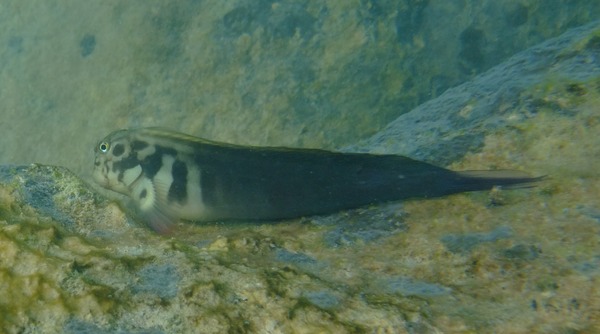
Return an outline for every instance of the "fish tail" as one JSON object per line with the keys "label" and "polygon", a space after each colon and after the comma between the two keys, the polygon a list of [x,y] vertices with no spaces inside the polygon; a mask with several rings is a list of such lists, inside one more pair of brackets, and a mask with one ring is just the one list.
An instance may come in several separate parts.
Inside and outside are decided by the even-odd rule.
{"label": "fish tail", "polygon": [[471,171],[463,171],[457,172],[459,178],[457,181],[457,186],[464,189],[463,191],[468,191],[487,190],[496,187],[501,187],[510,189],[529,188],[536,186],[537,183],[545,179],[548,176],[533,177],[526,173],[521,171],[511,170],[475,170]]}

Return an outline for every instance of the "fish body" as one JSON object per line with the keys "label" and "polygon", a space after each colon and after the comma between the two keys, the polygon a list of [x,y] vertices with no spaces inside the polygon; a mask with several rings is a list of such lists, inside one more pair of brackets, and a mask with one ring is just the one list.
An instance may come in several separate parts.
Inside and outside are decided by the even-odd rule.
{"label": "fish body", "polygon": [[322,150],[240,146],[215,142],[158,128],[144,128],[115,131],[96,145],[93,177],[101,186],[126,195],[133,199],[146,220],[155,230],[165,231],[170,223],[181,219],[195,221],[238,220],[275,220],[330,213],[372,204],[415,198],[431,198],[455,193],[490,189],[494,186],[511,186],[527,184],[539,180],[517,171],[475,171],[457,172],[401,156],[333,152]]}

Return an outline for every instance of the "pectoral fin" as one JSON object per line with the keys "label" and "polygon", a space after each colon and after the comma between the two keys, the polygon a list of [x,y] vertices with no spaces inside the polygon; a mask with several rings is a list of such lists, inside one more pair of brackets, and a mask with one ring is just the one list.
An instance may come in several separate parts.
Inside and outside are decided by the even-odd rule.
{"label": "pectoral fin", "polygon": [[131,190],[132,196],[137,205],[144,222],[154,230],[161,234],[169,234],[173,229],[174,225],[177,220],[175,213],[171,212],[168,205],[160,198],[165,198],[160,194],[164,194],[164,185],[159,182],[152,182],[152,180],[144,176],[142,177],[133,184]]}

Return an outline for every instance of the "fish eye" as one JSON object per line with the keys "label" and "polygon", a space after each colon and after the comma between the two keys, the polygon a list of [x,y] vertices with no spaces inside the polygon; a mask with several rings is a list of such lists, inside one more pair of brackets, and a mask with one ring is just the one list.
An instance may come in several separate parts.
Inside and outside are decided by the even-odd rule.
{"label": "fish eye", "polygon": [[110,147],[110,144],[106,142],[101,142],[98,147],[101,152],[103,153],[107,153]]}

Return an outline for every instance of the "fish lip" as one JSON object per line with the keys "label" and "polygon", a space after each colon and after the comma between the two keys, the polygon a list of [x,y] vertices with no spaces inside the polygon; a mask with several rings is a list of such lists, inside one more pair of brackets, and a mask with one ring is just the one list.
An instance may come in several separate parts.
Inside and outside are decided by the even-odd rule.
{"label": "fish lip", "polygon": [[109,185],[109,181],[107,175],[103,174],[101,166],[104,164],[102,162],[100,165],[96,166],[95,167],[92,173],[92,177],[95,182],[103,187],[107,188]]}
{"label": "fish lip", "polygon": [[96,183],[97,183],[103,187],[108,187],[109,183],[108,179],[106,176],[102,175],[102,173],[98,171],[94,171],[92,174],[92,177]]}

